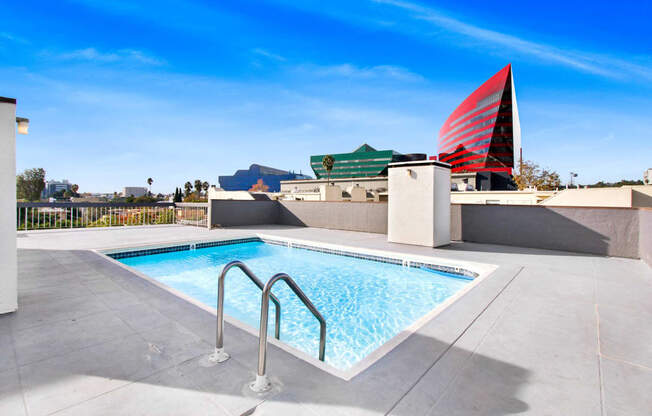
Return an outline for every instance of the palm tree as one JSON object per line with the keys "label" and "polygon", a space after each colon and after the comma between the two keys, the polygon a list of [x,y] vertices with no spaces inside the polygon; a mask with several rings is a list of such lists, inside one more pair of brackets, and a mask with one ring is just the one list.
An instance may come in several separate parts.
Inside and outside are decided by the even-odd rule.
{"label": "palm tree", "polygon": [[192,189],[192,185],[189,181],[184,184],[185,194],[184,196],[186,197],[190,196],[191,191]]}
{"label": "palm tree", "polygon": [[202,187],[205,192],[207,192],[210,186],[208,182],[206,181],[205,180],[202,184]]}
{"label": "palm tree", "polygon": [[150,188],[149,191],[150,195],[151,193],[151,186],[153,182],[153,180],[151,177],[147,179],[147,182]]}
{"label": "palm tree", "polygon": [[327,172],[327,184],[330,184],[330,175],[331,171],[333,168],[335,161],[334,157],[331,155],[325,155],[322,160],[322,165]]}
{"label": "palm tree", "polygon": [[202,182],[200,179],[196,179],[194,182],[194,186],[196,190],[197,194],[197,197],[200,198],[201,196]]}

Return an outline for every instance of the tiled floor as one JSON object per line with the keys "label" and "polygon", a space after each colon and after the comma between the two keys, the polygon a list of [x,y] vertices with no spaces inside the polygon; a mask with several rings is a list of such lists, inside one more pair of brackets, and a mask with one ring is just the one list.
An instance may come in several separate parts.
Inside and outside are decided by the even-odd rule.
{"label": "tiled floor", "polygon": [[[519,413],[538,415],[650,415],[652,407],[652,270],[640,261],[524,248],[458,243],[441,250],[391,244],[381,235],[307,228],[269,227],[212,230],[164,226],[146,228],[33,232],[19,236],[19,312],[0,316],[0,415],[93,415],[100,414],[157,415],[239,415],[256,409],[255,414],[280,415],[501,415]],[[257,338],[227,324],[224,343],[233,359],[212,367],[204,357],[213,349],[215,316],[153,285],[87,250],[181,241],[254,235],[258,232],[279,236],[500,265],[499,269],[480,284],[363,373],[346,382],[270,345],[268,371],[274,383],[273,391],[264,395],[252,394],[246,386],[255,376]]]}

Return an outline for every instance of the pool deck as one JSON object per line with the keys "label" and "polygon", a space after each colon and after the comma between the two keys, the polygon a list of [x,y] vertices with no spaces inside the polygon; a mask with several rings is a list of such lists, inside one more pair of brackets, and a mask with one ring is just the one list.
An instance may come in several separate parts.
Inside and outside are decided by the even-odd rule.
{"label": "pool deck", "polygon": [[[19,233],[19,311],[0,316],[0,415],[196,415],[387,415],[650,415],[652,401],[652,269],[641,261],[507,246],[461,243],[438,249],[387,243],[384,235],[321,229],[274,226],[248,227],[211,230],[177,225],[112,229],[57,230]],[[263,396],[251,393],[246,385],[254,379],[258,337],[227,323],[224,344],[232,359],[214,366],[205,359],[214,346],[215,316],[139,277],[90,250],[204,239],[251,236],[257,233],[327,243],[499,265],[493,273],[366,370],[349,381],[342,380],[270,344],[267,369],[275,388]]]}

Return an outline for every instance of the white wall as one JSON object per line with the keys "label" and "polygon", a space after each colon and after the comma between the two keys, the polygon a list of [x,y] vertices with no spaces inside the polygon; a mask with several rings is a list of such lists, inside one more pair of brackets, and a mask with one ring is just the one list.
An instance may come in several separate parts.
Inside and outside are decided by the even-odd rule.
{"label": "white wall", "polygon": [[16,192],[15,188],[16,180],[15,143],[16,123],[15,104],[0,101],[0,196],[0,247],[0,314],[16,311],[17,307],[17,266],[16,231]]}

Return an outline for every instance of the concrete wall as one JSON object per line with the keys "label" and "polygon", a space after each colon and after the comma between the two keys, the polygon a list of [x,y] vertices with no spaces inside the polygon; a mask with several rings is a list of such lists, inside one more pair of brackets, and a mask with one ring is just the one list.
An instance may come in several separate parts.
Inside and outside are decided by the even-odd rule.
{"label": "concrete wall", "polygon": [[[551,207],[531,206],[507,206],[451,204],[451,240],[464,241],[549,249],[642,259],[652,266],[652,209]],[[211,201],[211,224],[224,226],[277,224],[346,230],[376,233],[387,233],[387,203],[372,203],[309,201]]]}
{"label": "concrete wall", "polygon": [[16,170],[15,151],[16,117],[15,110],[16,106],[15,101],[0,98],[0,196],[0,247],[0,314],[15,311],[17,307],[17,259],[16,236]]}
{"label": "concrete wall", "polygon": [[528,206],[461,205],[461,236],[464,241],[560,250],[635,258],[639,258],[639,211],[635,209],[603,208],[572,208]]}
{"label": "concrete wall", "polygon": [[276,224],[279,220],[279,205],[277,201],[259,201],[237,200],[211,200],[209,208],[210,227],[221,226],[261,225],[268,224]]}
{"label": "concrete wall", "polygon": [[639,209],[639,254],[641,259],[651,267],[652,267],[652,209],[645,208],[643,209]]}
{"label": "concrete wall", "polygon": [[296,201],[278,201],[280,208],[279,224],[356,231],[378,233],[387,233],[387,203],[359,202]]}

